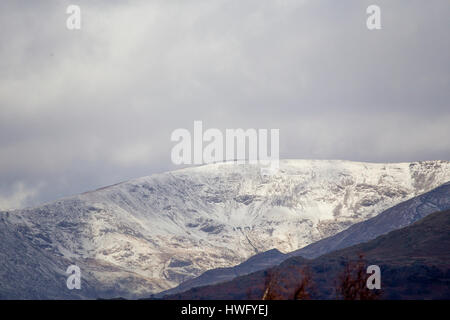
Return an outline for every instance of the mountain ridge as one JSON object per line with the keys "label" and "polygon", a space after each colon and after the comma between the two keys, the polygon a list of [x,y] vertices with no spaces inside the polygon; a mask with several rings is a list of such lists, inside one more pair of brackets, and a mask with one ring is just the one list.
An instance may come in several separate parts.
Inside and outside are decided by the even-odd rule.
{"label": "mountain ridge", "polygon": [[[290,257],[301,256],[305,258],[312,259],[336,250],[345,248],[360,243],[366,242],[391,231],[397,229],[404,227],[434,212],[450,209],[450,182],[447,182],[437,188],[396,205],[369,219],[355,224],[333,236],[328,237],[318,241],[298,250],[285,254],[280,254],[271,259],[271,251],[259,254],[234,267],[209,270],[198,277],[182,283],[178,286],[158,294],[156,298],[183,292],[192,288],[214,284],[231,280],[231,279],[275,266],[281,263]],[[252,263],[254,259],[257,263]]]}
{"label": "mountain ridge", "polygon": [[[122,296],[136,297],[164,291],[213,268],[237,265],[255,254],[276,248],[282,252],[289,252],[336,233],[355,223],[365,220],[398,203],[429,190],[450,179],[450,165],[448,161],[435,161],[393,164],[375,164],[344,161],[309,160],[280,160],[280,169],[275,175],[262,175],[258,165],[216,164],[184,169],[135,179],[49,203],[38,207],[1,213],[1,236],[6,243],[12,243],[18,238],[27,249],[24,254],[3,248],[4,263],[0,267],[0,280],[10,289],[8,279],[20,279],[20,273],[7,277],[17,268],[23,273],[36,274],[27,282],[15,282],[16,290],[8,289],[0,293],[4,296],[34,298],[29,286],[38,286],[49,277],[43,270],[52,270],[64,284],[65,270],[69,263],[80,265],[87,291],[67,292],[57,286],[44,287],[41,296],[52,298],[71,296],[89,298]],[[33,261],[37,269],[18,268],[17,264],[26,264]],[[37,259],[33,250],[37,250],[49,258]]]}
{"label": "mountain ridge", "polygon": [[169,300],[226,299],[238,300],[245,299],[261,299],[265,289],[266,277],[270,274],[276,279],[272,289],[276,291],[279,299],[293,299],[293,293],[302,280],[302,273],[298,270],[309,270],[310,278],[313,287],[310,293],[313,299],[338,299],[336,289],[347,265],[362,263],[364,269],[370,265],[376,265],[380,267],[381,273],[381,290],[379,298],[396,300],[415,299],[450,299],[450,289],[448,285],[450,275],[450,210],[432,213],[408,226],[400,229],[395,230],[364,243],[331,252],[311,260],[298,256],[292,257],[275,267],[236,278],[230,281],[218,284],[193,288],[185,292],[163,297]]}

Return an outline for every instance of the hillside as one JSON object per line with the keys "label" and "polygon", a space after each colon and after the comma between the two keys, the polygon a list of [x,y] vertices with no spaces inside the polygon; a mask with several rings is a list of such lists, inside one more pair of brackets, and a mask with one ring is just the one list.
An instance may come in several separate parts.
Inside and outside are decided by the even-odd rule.
{"label": "hillside", "polygon": [[[0,241],[12,245],[2,247],[0,271],[0,296],[11,298],[57,298],[140,297],[170,289],[211,269],[229,267],[241,263],[253,255],[273,249],[286,253],[333,235],[356,223],[366,220],[395,205],[432,189],[450,180],[450,163],[446,161],[431,161],[410,163],[384,164],[318,160],[282,160],[277,174],[263,175],[259,166],[221,163],[174,171],[136,179],[56,201],[38,207],[0,213]],[[81,291],[68,291],[64,288],[66,267],[75,263],[81,268],[83,283]]]}
{"label": "hillside", "polygon": [[[408,227],[393,231],[368,242],[333,252],[312,260],[308,260],[301,257],[292,257],[270,271],[279,275],[279,286],[286,288],[286,293],[292,292],[301,280],[301,276],[298,270],[307,266],[311,272],[316,291],[312,298],[319,299],[336,299],[335,287],[348,261],[357,261],[360,254],[364,255],[366,265],[374,264],[380,266],[381,272],[381,279],[382,299],[450,299],[450,210],[431,214]],[[192,289],[184,293],[166,297],[168,299],[238,299],[261,298],[264,288],[264,284],[268,271],[260,271],[255,273],[220,284]],[[287,293],[284,298],[291,298]]]}
{"label": "hillside", "polygon": [[403,202],[393,207],[388,209],[376,216],[367,220],[354,224],[347,229],[327,238],[318,241],[301,249],[285,254],[280,253],[274,249],[254,256],[242,263],[236,266],[227,268],[220,268],[207,271],[200,276],[182,283],[177,287],[161,293],[157,296],[163,296],[185,291],[191,288],[218,283],[230,280],[236,277],[272,267],[277,265],[291,256],[301,256],[307,258],[314,258],[332,251],[360,243],[366,242],[379,236],[408,225],[434,212],[450,209],[450,182],[428,192]]}

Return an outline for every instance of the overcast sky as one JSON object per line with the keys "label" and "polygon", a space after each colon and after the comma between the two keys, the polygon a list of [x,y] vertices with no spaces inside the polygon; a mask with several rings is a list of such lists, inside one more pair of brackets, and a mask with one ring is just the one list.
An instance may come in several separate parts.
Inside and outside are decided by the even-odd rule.
{"label": "overcast sky", "polygon": [[[178,168],[170,161],[170,133],[177,128],[192,129],[194,120],[202,120],[205,128],[280,128],[280,158],[335,159],[381,162],[409,161],[439,159],[450,160],[450,60],[449,22],[450,0],[422,1],[251,0],[71,1],[17,1],[1,0],[0,9],[0,210],[37,204],[133,178]],[[70,31],[66,29],[66,7],[72,3],[81,6],[82,30]],[[382,30],[370,31],[366,28],[366,7],[374,3],[381,7]]]}

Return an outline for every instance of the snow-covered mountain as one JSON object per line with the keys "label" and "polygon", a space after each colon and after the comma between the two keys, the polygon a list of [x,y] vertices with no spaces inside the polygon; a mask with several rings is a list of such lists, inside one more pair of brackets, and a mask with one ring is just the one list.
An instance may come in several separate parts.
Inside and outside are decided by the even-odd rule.
{"label": "snow-covered mountain", "polygon": [[293,256],[301,256],[309,259],[313,259],[325,254],[372,240],[391,231],[405,227],[435,212],[441,212],[450,209],[450,182],[448,182],[430,191],[400,203],[371,218],[352,225],[348,228],[332,236],[320,240],[293,252],[287,253],[282,253],[274,248],[270,250],[253,256],[241,264],[232,267],[211,269],[207,271],[200,276],[181,283],[179,286],[157,294],[156,297],[160,298],[165,297],[169,299],[178,296],[176,294],[185,292],[192,288],[211,285],[217,283],[229,281],[237,277],[249,274],[261,270],[265,270],[278,265],[282,262]]}
{"label": "snow-covered mountain", "polygon": [[309,259],[315,258],[327,253],[352,246],[353,245],[366,242],[391,231],[405,227],[435,212],[445,211],[450,209],[450,181],[428,192],[401,203],[384,211],[371,219],[354,224],[347,229],[333,236],[323,239],[289,254],[292,256],[302,256]]}
{"label": "snow-covered mountain", "polygon": [[[360,163],[344,161],[300,160],[282,160],[278,173],[263,176],[258,165],[239,165],[232,163],[214,164],[144,177],[57,201],[35,208],[0,213],[0,259],[0,298],[44,298],[133,296],[146,295],[170,288],[209,269],[236,265],[254,254],[275,248],[283,252],[293,251],[326,237],[333,235],[356,223],[367,219],[398,203],[430,190],[450,180],[450,161],[441,161],[389,164]],[[82,270],[82,289],[70,291],[65,286],[66,277],[65,270],[69,264],[77,264]]]}

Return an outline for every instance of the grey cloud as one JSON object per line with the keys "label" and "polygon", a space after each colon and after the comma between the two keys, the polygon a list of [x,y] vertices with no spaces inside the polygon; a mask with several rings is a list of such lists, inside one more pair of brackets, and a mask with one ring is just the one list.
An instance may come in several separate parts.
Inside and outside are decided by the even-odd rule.
{"label": "grey cloud", "polygon": [[30,205],[148,174],[177,168],[170,163],[170,132],[179,127],[192,128],[193,120],[203,120],[206,127],[227,128],[280,128],[280,153],[283,158],[327,158],[385,162],[433,159],[450,159],[449,126],[449,39],[447,35],[449,2],[444,0],[427,4],[422,1],[376,1],[382,9],[382,31],[368,31],[365,26],[365,8],[373,1],[297,1],[293,0],[209,1],[83,1],[77,1],[82,10],[82,30],[71,32],[65,29],[65,8],[71,1],[1,1],[0,9],[0,206],[6,207]]}

